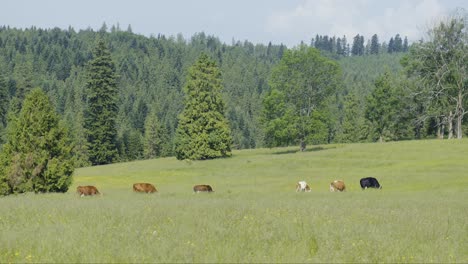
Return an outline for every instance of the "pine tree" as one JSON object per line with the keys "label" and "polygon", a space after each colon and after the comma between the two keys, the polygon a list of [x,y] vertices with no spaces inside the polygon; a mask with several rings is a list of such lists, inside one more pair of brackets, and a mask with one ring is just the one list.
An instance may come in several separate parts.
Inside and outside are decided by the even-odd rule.
{"label": "pine tree", "polygon": [[375,90],[367,97],[366,112],[366,119],[372,123],[372,129],[375,134],[375,137],[381,142],[383,142],[385,137],[393,137],[391,129],[396,124],[397,114],[399,103],[398,97],[393,83],[392,77],[389,72],[386,72],[375,80]]}
{"label": "pine tree", "polygon": [[364,120],[362,111],[360,101],[357,95],[354,92],[347,95],[344,102],[344,112],[343,121],[341,129],[341,132],[338,136],[338,141],[346,143],[358,142],[365,138],[366,136],[364,129]]}
{"label": "pine tree", "polygon": [[374,34],[372,37],[371,41],[370,54],[378,54],[379,52],[380,45],[379,43],[377,34]]}
{"label": "pine tree", "polygon": [[9,102],[9,95],[8,88],[5,75],[0,72],[0,130],[4,127],[6,126],[7,120],[7,114]]}
{"label": "pine tree", "polygon": [[15,66],[14,75],[16,82],[16,93],[15,95],[18,100],[20,104],[20,106],[26,95],[27,94],[32,90],[33,86],[32,80],[33,78],[33,70],[32,61],[28,61],[30,62],[23,62],[17,63],[19,64]]}
{"label": "pine tree", "polygon": [[360,36],[359,43],[359,55],[362,55],[360,56],[364,55],[365,48],[364,47],[364,37],[362,36]]}
{"label": "pine tree", "polygon": [[194,65],[190,68],[186,84],[184,88],[185,96],[185,107],[182,113],[179,117],[179,122],[176,134],[176,142],[175,150],[177,159],[191,159],[200,160],[211,159],[221,157],[226,157],[231,155],[231,143],[232,141],[230,128],[224,115],[224,104],[221,94],[222,85],[221,80],[221,74],[215,63],[207,55],[203,53]]}
{"label": "pine tree", "polygon": [[87,107],[85,117],[85,127],[87,131],[88,148],[88,152],[91,163],[94,165],[111,163],[117,156],[116,140],[117,136],[116,126],[117,106],[117,87],[115,69],[110,53],[104,42],[105,41],[99,40],[93,54],[95,58],[88,64],[87,97]]}
{"label": "pine tree", "polygon": [[364,55],[364,37],[359,35],[357,35],[354,37],[353,42],[351,53],[354,56],[360,56]]}
{"label": "pine tree", "polygon": [[144,157],[148,159],[160,157],[162,153],[163,141],[165,139],[165,135],[164,130],[158,118],[156,111],[152,110],[146,118],[144,128],[145,126],[144,143]]}
{"label": "pine tree", "polygon": [[7,115],[9,103],[9,95],[8,88],[6,80],[6,78],[0,71],[0,146],[5,142],[4,138],[6,134],[7,119]]}
{"label": "pine tree", "polygon": [[406,36],[405,36],[403,44],[403,50],[401,51],[405,52],[408,52],[408,40]]}
{"label": "pine tree", "polygon": [[391,37],[390,42],[389,40],[387,51],[388,53],[392,53],[395,52],[395,43],[393,37]]}
{"label": "pine tree", "polygon": [[59,122],[59,117],[50,102],[46,94],[40,89],[36,88],[31,91],[26,97],[18,118],[14,122],[15,124],[9,127],[8,142],[4,145],[2,154],[0,156],[0,194],[4,194],[27,192],[66,192],[72,181],[72,174],[74,170],[72,152],[72,145],[67,135],[65,128]]}
{"label": "pine tree", "polygon": [[395,38],[394,39],[394,48],[395,52],[402,52],[403,50],[403,42],[399,34],[396,34]]}

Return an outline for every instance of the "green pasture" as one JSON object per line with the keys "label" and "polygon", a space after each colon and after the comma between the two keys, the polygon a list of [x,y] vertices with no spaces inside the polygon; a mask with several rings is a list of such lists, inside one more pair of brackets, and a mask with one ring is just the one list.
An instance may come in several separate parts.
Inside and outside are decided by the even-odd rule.
{"label": "green pasture", "polygon": [[[174,158],[157,159],[77,169],[69,192],[64,194],[24,194],[0,198],[0,262],[43,263],[55,262],[66,263],[113,262],[122,263],[183,262],[218,263],[222,262],[289,263],[313,262],[326,263],[360,262],[375,263],[468,263],[468,140],[430,140],[385,143],[309,146],[308,151],[301,153],[295,148],[264,149],[235,151],[232,158],[204,161],[179,161]],[[158,188],[158,194],[138,194],[132,192],[132,184],[138,182],[151,182]],[[103,196],[80,198],[75,192],[77,185],[95,185]],[[375,176],[383,186],[382,190],[360,190],[359,178]],[[343,193],[330,193],[327,186],[335,179],[344,180],[348,190]],[[194,194],[191,187],[196,184],[210,184],[216,192]],[[295,183],[300,180],[306,180],[312,189],[311,193],[295,193]]]}

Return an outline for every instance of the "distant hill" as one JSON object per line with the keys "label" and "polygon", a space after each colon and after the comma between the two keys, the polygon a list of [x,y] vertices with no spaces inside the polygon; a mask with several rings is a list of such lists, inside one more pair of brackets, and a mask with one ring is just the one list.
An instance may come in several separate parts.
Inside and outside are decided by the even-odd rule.
{"label": "distant hill", "polygon": [[[142,159],[144,124],[146,117],[153,108],[156,112],[166,134],[162,156],[172,155],[172,142],[177,124],[177,117],[183,107],[183,88],[188,68],[203,51],[216,60],[221,69],[224,88],[223,95],[226,102],[226,112],[233,134],[234,147],[239,149],[262,147],[264,134],[258,119],[262,109],[261,100],[269,90],[268,81],[271,69],[280,59],[286,47],[282,45],[255,45],[247,41],[228,44],[223,43],[216,37],[198,33],[187,40],[180,37],[167,37],[163,35],[147,37],[112,27],[111,32],[87,30],[76,31],[71,28],[64,30],[56,28],[47,30],[33,27],[28,29],[16,29],[3,26],[0,30],[0,74],[4,77],[8,98],[13,98],[19,89],[29,90],[33,87],[41,87],[53,100],[57,110],[69,126],[75,142],[82,142],[82,126],[80,121],[83,113],[85,94],[84,88],[86,79],[85,72],[86,63],[91,59],[91,51],[98,38],[106,40],[110,47],[119,79],[119,100],[118,135],[120,158],[124,160]],[[335,56],[343,67],[344,95],[353,90],[365,97],[373,88],[373,80],[388,67],[393,71],[398,71],[401,53],[349,57]]]}

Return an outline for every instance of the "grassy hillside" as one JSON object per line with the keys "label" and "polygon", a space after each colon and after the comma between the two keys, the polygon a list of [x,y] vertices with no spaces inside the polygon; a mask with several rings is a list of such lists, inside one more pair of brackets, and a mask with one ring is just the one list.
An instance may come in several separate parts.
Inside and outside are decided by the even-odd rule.
{"label": "grassy hillside", "polygon": [[[306,153],[296,152],[296,148],[246,150],[235,152],[233,158],[207,161],[178,161],[173,158],[150,160],[79,169],[76,173],[72,189],[67,194],[23,195],[0,198],[0,262],[260,262],[447,262],[468,262],[468,175],[468,141],[439,141],[433,140],[368,144],[331,145],[311,147]],[[104,196],[80,198],[73,192],[77,185],[94,184]],[[150,182],[155,184],[160,193],[154,195],[136,194],[131,191],[134,182]],[[361,191],[358,179],[372,175],[379,179],[384,189]],[[346,193],[329,193],[328,186],[333,179],[343,179],[348,187]],[[193,194],[192,186],[196,184],[211,184],[216,192],[211,194]],[[312,188],[312,193],[295,193],[295,182],[305,179]]]}

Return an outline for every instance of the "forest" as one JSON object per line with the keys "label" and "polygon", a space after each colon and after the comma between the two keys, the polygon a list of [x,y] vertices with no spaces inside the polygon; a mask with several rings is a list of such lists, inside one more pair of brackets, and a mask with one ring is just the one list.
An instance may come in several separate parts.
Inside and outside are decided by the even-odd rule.
{"label": "forest", "polygon": [[[311,42],[288,48],[281,44],[254,44],[248,41],[233,41],[229,44],[223,43],[215,36],[199,33],[186,40],[182,35],[172,36],[157,35],[149,37],[133,33],[130,25],[126,31],[116,26],[109,28],[104,23],[100,30],[50,29],[35,28],[19,29],[2,26],[0,32],[0,144],[5,144],[7,140],[8,123],[26,95],[35,88],[39,88],[47,94],[72,141],[76,167],[90,165],[86,140],[85,115],[87,100],[86,86],[88,79],[87,72],[97,41],[105,41],[115,67],[117,91],[116,139],[117,157],[114,161],[125,161],[174,155],[174,140],[178,123],[178,117],[184,109],[184,87],[190,67],[203,52],[215,62],[221,73],[222,95],[225,105],[224,110],[231,132],[233,149],[242,149],[293,145],[301,143],[316,144],[383,141],[441,137],[458,135],[450,124],[455,124],[455,113],[447,122],[447,114],[429,114],[429,108],[423,103],[423,99],[412,96],[419,83],[414,78],[417,67],[406,56],[411,53],[412,45],[398,34],[387,41],[380,42],[377,35],[373,35],[366,43],[363,36],[357,34],[350,42],[344,37],[310,35]],[[273,91],[281,86],[277,68],[283,63],[284,53],[292,57],[303,51],[325,62],[331,61],[336,64],[336,75],[322,79],[326,83],[333,79],[334,87],[325,97],[321,98],[312,114],[311,136],[275,139],[268,118],[268,101],[279,95]],[[157,152],[146,150],[150,128],[156,131]]]}

